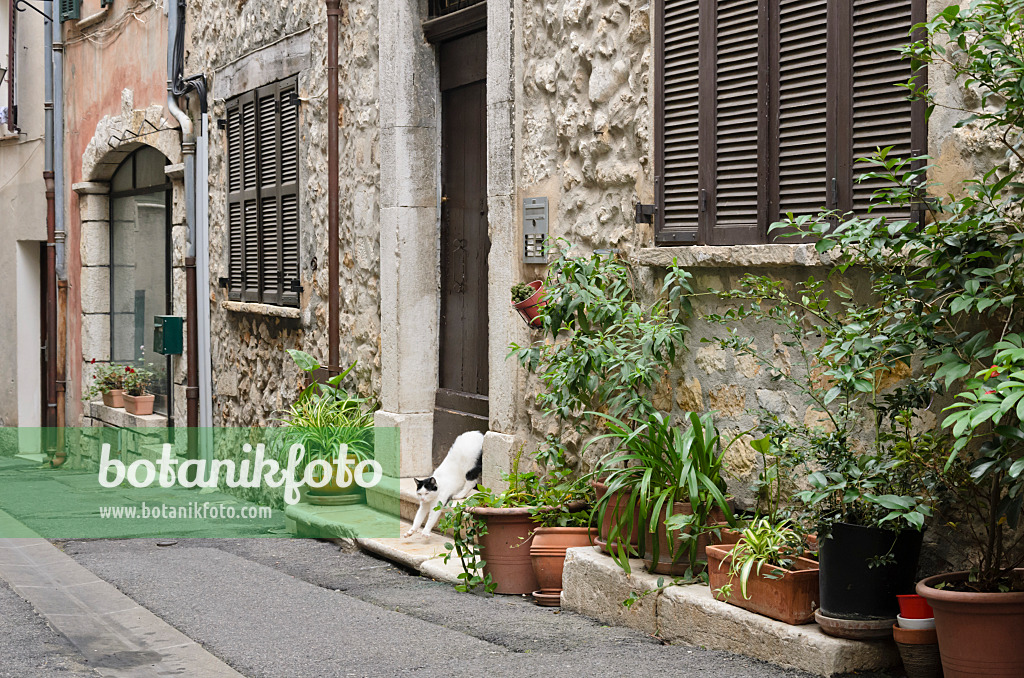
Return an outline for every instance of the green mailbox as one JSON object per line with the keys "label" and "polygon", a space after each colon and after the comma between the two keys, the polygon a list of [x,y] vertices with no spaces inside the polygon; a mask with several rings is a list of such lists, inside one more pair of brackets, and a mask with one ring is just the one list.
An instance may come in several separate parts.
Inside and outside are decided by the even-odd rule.
{"label": "green mailbox", "polygon": [[154,352],[165,355],[181,355],[183,350],[183,319],[179,316],[159,315],[154,317]]}

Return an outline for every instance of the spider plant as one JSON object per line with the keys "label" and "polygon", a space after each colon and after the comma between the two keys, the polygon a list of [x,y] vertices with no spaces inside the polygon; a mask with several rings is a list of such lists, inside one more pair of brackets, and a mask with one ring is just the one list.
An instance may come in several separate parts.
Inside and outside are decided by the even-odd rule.
{"label": "spider plant", "polygon": [[[615,447],[600,460],[597,471],[609,489],[595,505],[596,524],[602,524],[612,496],[626,497],[625,508],[613,518],[607,540],[613,558],[626,572],[630,572],[629,556],[649,553],[658,561],[659,545],[656,535],[660,521],[664,521],[665,530],[679,532],[680,551],[671,555],[678,560],[686,549],[693,569],[697,566],[698,535],[716,528],[711,515],[717,506],[731,526],[736,523],[725,495],[726,485],[722,475],[724,453],[731,443],[723,447],[711,415],[690,413],[684,417],[689,427],[673,427],[662,414],[654,412],[645,420],[634,420],[630,423],[602,413],[591,413],[603,419],[609,432],[595,438],[590,444],[603,439],[615,440]],[[635,514],[638,518],[639,532],[636,551],[630,545]],[[673,513],[676,502],[691,504],[692,514]]]}
{"label": "spider plant", "polygon": [[[732,580],[738,577],[743,598],[748,600],[747,585],[752,572],[756,566],[756,576],[772,579],[781,578],[792,564],[804,551],[804,543],[801,536],[788,519],[773,521],[766,517],[759,517],[743,530],[743,536],[730,552],[729,577],[730,583],[716,590],[716,595],[726,599],[732,595]],[[725,565],[723,560],[718,567]]]}

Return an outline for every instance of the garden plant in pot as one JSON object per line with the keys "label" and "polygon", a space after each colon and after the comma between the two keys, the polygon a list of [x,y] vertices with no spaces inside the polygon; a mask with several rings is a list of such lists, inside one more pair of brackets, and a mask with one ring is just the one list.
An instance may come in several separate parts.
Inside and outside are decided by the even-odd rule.
{"label": "garden plant in pot", "polygon": [[807,537],[799,524],[786,517],[789,512],[784,502],[785,477],[793,458],[783,450],[774,449],[769,437],[750,442],[762,460],[757,482],[752,486],[757,500],[755,519],[740,530],[741,536],[736,544],[711,545],[707,546],[709,582],[715,597],[748,610],[791,624],[804,624],[814,620],[814,612],[819,606],[819,587],[818,564],[807,550]]}
{"label": "garden plant in pot", "polygon": [[571,479],[571,471],[561,467],[543,478],[532,515],[537,525],[530,548],[530,555],[539,589],[533,593],[535,603],[544,606],[559,606],[562,587],[562,576],[567,549],[593,545],[596,531],[590,524],[590,488],[583,478]]}
{"label": "garden plant in pot", "polygon": [[[780,370],[773,355],[759,354],[751,338],[741,337],[735,328],[716,340],[721,346],[757,361],[774,380],[787,383],[804,396],[807,410],[800,423],[765,410],[759,412],[760,426],[790,468],[803,468],[807,488],[794,496],[806,506],[805,517],[817,530],[819,552],[820,620],[826,631],[837,635],[888,636],[898,611],[895,595],[913,592],[924,527],[942,482],[933,465],[944,454],[943,437],[929,429],[924,421],[940,387],[930,369],[914,374],[909,366],[927,354],[927,342],[919,342],[920,318],[910,309],[899,306],[904,287],[873,278],[869,295],[855,295],[843,280],[831,285],[813,278],[790,284],[766,276],[748,275],[741,279],[740,288],[715,294],[738,305],[723,314],[708,317],[728,325],[752,321],[775,323],[786,337],[782,342],[804,369]],[[795,233],[820,222],[800,217],[783,225]],[[830,248],[836,243],[818,232],[819,246]],[[817,216],[827,226],[835,216],[828,213]],[[834,268],[837,276],[849,268],[841,263]]]}
{"label": "garden plant in pot", "polygon": [[[276,449],[281,463],[286,464],[291,446],[299,442],[304,448],[296,469],[297,476],[302,477],[311,463],[318,462],[311,473],[313,484],[306,491],[306,501],[318,504],[334,504],[358,502],[360,488],[353,473],[359,463],[372,458],[374,450],[373,421],[373,403],[363,398],[351,396],[340,385],[355,367],[355,362],[345,370],[324,383],[311,382],[299,395],[294,403],[281,414],[286,428]],[[322,368],[309,354],[296,350],[289,350],[289,354],[300,368],[311,374]],[[330,467],[330,479],[324,480],[326,470],[324,466]]]}
{"label": "garden plant in pot", "polygon": [[108,407],[115,408],[124,408],[123,398],[124,390],[124,376],[129,368],[125,366],[116,364],[101,364],[96,370],[93,379],[93,383],[86,395],[90,399],[101,394],[103,404]]}
{"label": "garden plant in pot", "polygon": [[[512,473],[502,475],[507,486],[504,492],[496,493],[482,486],[463,501],[453,503],[439,522],[438,530],[452,535],[451,541],[445,543],[446,552],[444,562],[449,562],[453,557],[458,558],[462,568],[456,590],[467,592],[479,587],[488,593],[511,594],[531,594],[539,589],[530,555],[530,549],[537,524],[534,515],[540,501],[539,481],[536,472],[521,473],[518,468],[523,453],[521,449],[514,458]],[[444,506],[434,510],[445,510]]]}
{"label": "garden plant in pot", "polygon": [[[614,440],[615,447],[600,460],[597,473],[603,476],[608,490],[594,505],[594,519],[597,524],[604,522],[613,508],[611,497],[626,497],[625,506],[616,506],[608,537],[612,557],[628,574],[631,570],[629,557],[643,557],[649,570],[657,573],[686,576],[698,575],[706,566],[705,546],[729,538],[724,532],[736,524],[722,474],[724,452],[736,439],[723,446],[710,414],[690,413],[683,418],[684,426],[671,426],[666,417],[656,412],[641,421],[628,422],[601,414],[608,432],[594,438],[591,444],[603,439]],[[635,523],[639,525],[635,550],[628,537]]]}
{"label": "garden plant in pot", "polygon": [[123,381],[124,390],[123,399],[126,412],[140,416],[153,414],[155,395],[148,393],[147,389],[154,376],[150,370],[140,367],[126,366]]}
{"label": "garden plant in pot", "polygon": [[[644,418],[655,412],[651,394],[685,346],[686,321],[692,311],[688,300],[690,273],[674,265],[667,270],[659,295],[645,299],[637,274],[627,260],[613,254],[595,253],[579,256],[567,242],[560,240],[561,250],[550,265],[545,284],[545,305],[541,316],[545,336],[527,346],[512,345],[509,356],[515,356],[523,367],[537,374],[546,389],[537,396],[537,404],[547,416],[556,418],[564,431],[571,428],[583,439],[594,431],[594,410],[626,421],[634,416]],[[624,510],[628,499],[615,493],[605,500],[604,522],[597,525],[599,535],[595,542],[604,549],[611,523],[617,520],[620,503]],[[600,474],[591,477],[598,496],[603,496],[607,489]],[[559,448],[560,442],[549,440],[542,454]],[[634,536],[639,529],[625,531]]]}
{"label": "garden plant in pot", "polygon": [[538,280],[528,283],[519,282],[511,287],[511,301],[513,306],[531,327],[540,327],[542,323],[540,316],[540,310],[545,304],[543,282]]}
{"label": "garden plant in pot", "polygon": [[927,577],[916,588],[932,607],[944,672],[947,678],[1021,676],[1024,665],[1024,530],[1020,527],[1024,501],[1024,319],[1019,309],[1024,295],[1024,220],[1022,216],[1022,129],[1024,105],[1024,69],[1020,59],[1024,20],[1024,0],[990,0],[962,7],[952,4],[925,24],[926,37],[905,50],[920,62],[949,68],[979,96],[981,106],[968,122],[1003,143],[1006,158],[980,180],[969,183],[965,196],[933,204],[933,226],[924,233],[903,233],[916,284],[912,290],[924,313],[935,318],[936,333],[945,338],[956,337],[934,360],[939,372],[954,378],[966,377],[944,423],[953,435],[953,453],[944,470],[950,473],[960,462],[967,468],[950,482],[963,529],[974,543],[970,569]]}

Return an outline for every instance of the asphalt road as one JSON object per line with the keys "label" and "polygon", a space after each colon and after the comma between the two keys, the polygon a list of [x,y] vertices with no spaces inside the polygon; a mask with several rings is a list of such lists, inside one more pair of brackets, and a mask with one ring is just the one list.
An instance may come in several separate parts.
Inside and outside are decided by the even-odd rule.
{"label": "asphalt road", "polygon": [[[155,540],[105,540],[56,542],[68,555],[247,677],[309,676],[564,676],[659,675],[743,678],[773,678],[806,676],[736,655],[683,646],[671,646],[631,630],[606,626],[582,616],[538,607],[520,597],[458,594],[451,586],[410,574],[385,561],[331,543],[280,538],[179,540],[171,546],[158,546]],[[0,585],[0,676],[95,676],[76,656],[73,648],[9,588]]]}

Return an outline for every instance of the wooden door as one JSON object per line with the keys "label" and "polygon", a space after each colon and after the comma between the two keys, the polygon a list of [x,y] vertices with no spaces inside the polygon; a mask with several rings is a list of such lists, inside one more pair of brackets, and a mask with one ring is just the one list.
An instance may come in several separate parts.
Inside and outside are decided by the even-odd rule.
{"label": "wooden door", "polygon": [[490,245],[487,230],[486,177],[486,34],[481,31],[443,43],[439,46],[442,131],[442,194],[440,248],[441,304],[439,355],[439,385],[435,401],[433,457],[435,465],[442,459],[457,435],[468,430],[486,430],[488,422],[488,365],[487,258]]}

